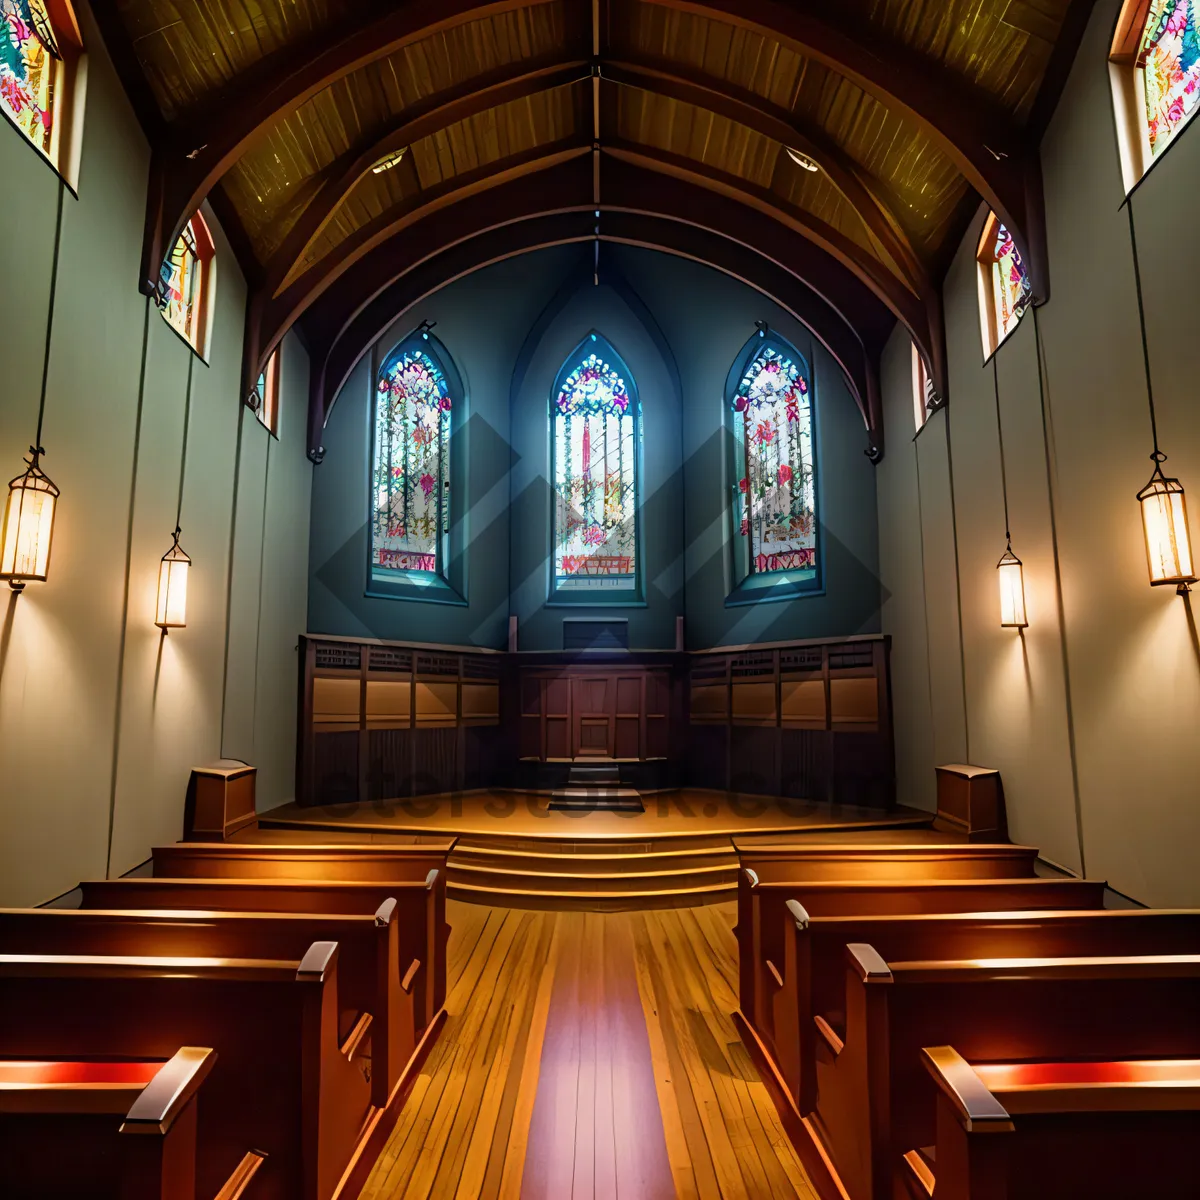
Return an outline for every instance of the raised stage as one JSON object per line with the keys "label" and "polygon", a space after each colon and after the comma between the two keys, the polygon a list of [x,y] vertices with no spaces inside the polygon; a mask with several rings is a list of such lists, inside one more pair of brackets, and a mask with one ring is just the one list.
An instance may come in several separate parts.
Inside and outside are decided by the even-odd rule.
{"label": "raised stage", "polygon": [[[643,795],[645,811],[552,811],[548,794],[497,790],[429,796],[373,805],[353,804],[307,807],[290,804],[260,814],[258,829],[237,835],[237,840],[369,841],[453,835],[459,839],[449,863],[449,894],[458,900],[506,906],[607,911],[653,907],[692,906],[730,900],[736,892],[737,859],[730,839],[751,837],[768,841],[781,835],[886,841],[889,831],[929,828],[935,814],[899,807],[886,811],[702,789],[683,789]],[[947,840],[931,830],[930,839]]]}

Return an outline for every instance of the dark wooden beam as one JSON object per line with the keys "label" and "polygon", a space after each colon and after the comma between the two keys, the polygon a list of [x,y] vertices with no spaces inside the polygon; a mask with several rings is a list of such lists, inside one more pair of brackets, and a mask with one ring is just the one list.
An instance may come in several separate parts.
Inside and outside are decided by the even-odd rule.
{"label": "dark wooden beam", "polygon": [[340,157],[326,170],[322,184],[267,265],[266,284],[273,298],[293,280],[306,249],[319,235],[359,181],[384,157],[490,108],[583,79],[590,75],[590,63],[582,59],[564,61],[560,57],[544,62],[519,61],[432,94],[403,112],[400,123],[381,137],[373,139]]}
{"label": "dark wooden beam", "polygon": [[248,316],[243,381],[245,391],[296,320],[330,288],[387,240],[441,210],[514,181],[590,155],[591,145],[573,141],[546,146],[451,177],[441,185],[421,191],[407,204],[390,209],[349,236],[335,250],[308,269],[278,295],[272,297],[265,288],[251,296]]}
{"label": "dark wooden beam", "polygon": [[715,20],[775,40],[839,73],[899,114],[916,123],[949,155],[970,183],[1013,234],[1027,264],[1036,298],[1049,294],[1043,259],[1029,234],[1031,226],[1044,225],[1044,204],[1037,167],[1037,150],[1013,118],[994,100],[955,76],[942,65],[893,40],[881,38],[861,22],[852,24],[837,14],[837,8],[821,0],[655,0],[665,8]]}
{"label": "dark wooden beam", "polygon": [[268,57],[230,86],[172,124],[153,148],[150,195],[142,268],[142,290],[152,290],[161,262],[200,203],[248,146],[278,121],[334,82],[417,41],[444,33],[470,22],[548,2],[544,0],[412,0],[399,8],[370,5],[359,24],[347,23],[331,35],[328,29]]}
{"label": "dark wooden beam", "polygon": [[[1039,176],[1030,161],[1037,158],[1017,124],[998,106],[939,65],[894,42],[881,40],[860,25],[852,27],[813,0],[661,0],[662,5],[759,33],[833,69],[923,128],[950,156],[1012,232],[1027,261],[1036,297],[1048,295],[1042,254],[1028,230],[1044,221]],[[373,8],[360,22],[331,37],[326,33],[268,58],[227,94],[206,104],[203,112],[177,122],[155,147],[143,264],[143,287],[152,287],[160,263],[192,211],[247,146],[280,119],[334,81],[409,44],[474,20],[549,0],[415,0],[397,9]]]}
{"label": "dark wooden beam", "polygon": [[624,58],[605,60],[601,66],[603,78],[622,86],[630,86],[710,111],[811,157],[856,213],[914,290],[919,293],[931,285],[925,263],[887,201],[882,198],[880,182],[863,170],[818,124],[755,93],[725,81],[665,60]]}
{"label": "dark wooden beam", "polygon": [[858,277],[907,327],[917,345],[928,349],[933,344],[926,298],[915,295],[873,255],[840,232],[801,208],[789,204],[775,192],[752,184],[745,180],[716,170],[693,159],[631,144],[610,142],[604,146],[605,153],[622,161],[698,185],[735,200],[806,236]]}
{"label": "dark wooden beam", "polygon": [[[322,455],[321,432],[340,390],[366,354],[389,326],[420,302],[457,279],[503,260],[554,246],[589,243],[595,236],[588,212],[544,215],[482,231],[408,270],[363,308],[331,343],[323,346],[314,358],[312,371],[311,454],[318,462]],[[806,327],[837,363],[867,424],[868,407],[878,408],[878,354],[866,349],[849,328],[834,316],[805,284],[775,264],[756,265],[722,236],[671,220],[633,214],[617,214],[611,219],[601,241],[656,250],[682,257],[738,279],[773,301]],[[876,459],[882,452],[881,430],[868,430],[868,448]]]}
{"label": "dark wooden beam", "polygon": [[[818,332],[827,349],[846,372],[877,452],[883,451],[877,386],[869,385],[860,363],[875,363],[894,322],[869,289],[805,237],[740,204],[687,183],[614,161],[606,168],[601,237],[615,237],[614,225],[641,216],[674,229],[659,236],[676,247],[705,245],[713,253],[713,265],[778,299],[784,277],[791,300],[781,303]],[[432,214],[378,248],[356,271],[342,276],[306,314],[304,319],[312,354],[314,451],[328,405],[361,355],[360,330],[370,330],[369,343],[396,316],[396,295],[408,285],[401,282],[419,270],[423,279],[442,270],[454,276],[447,252],[492,232],[560,216],[582,241],[595,238],[590,199],[588,162],[584,159],[470,198]],[[521,234],[503,235],[528,248]],[[858,329],[867,330],[866,350]]]}

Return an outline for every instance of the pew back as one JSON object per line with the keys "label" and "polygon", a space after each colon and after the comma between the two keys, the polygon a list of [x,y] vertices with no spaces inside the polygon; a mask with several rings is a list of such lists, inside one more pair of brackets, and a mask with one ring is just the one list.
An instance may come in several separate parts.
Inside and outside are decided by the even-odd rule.
{"label": "pew back", "polygon": [[761,883],[801,880],[923,880],[973,878],[1033,878],[1038,850],[1034,847],[1007,844],[957,843],[929,844],[864,844],[804,845],[803,841],[766,845],[746,844],[734,838],[741,868],[754,870]]}
{"label": "pew back", "polygon": [[181,843],[153,848],[153,870],[155,877],[178,878],[242,878],[379,882],[424,881],[432,869],[444,875],[447,857],[457,840],[448,837],[417,846],[382,846],[373,844]]}
{"label": "pew back", "polygon": [[198,1196],[213,1197],[251,1148],[270,1156],[254,1185],[256,1200],[329,1200],[351,1156],[370,1109],[370,1088],[359,1066],[341,1053],[337,1040],[337,946],[317,942],[300,962],[176,957],[0,955],[0,1057],[67,1058],[94,1056],[100,1046],[110,1056],[160,1058],[174,1053],[181,1042],[214,1047],[220,1059],[208,1078],[199,1115]]}

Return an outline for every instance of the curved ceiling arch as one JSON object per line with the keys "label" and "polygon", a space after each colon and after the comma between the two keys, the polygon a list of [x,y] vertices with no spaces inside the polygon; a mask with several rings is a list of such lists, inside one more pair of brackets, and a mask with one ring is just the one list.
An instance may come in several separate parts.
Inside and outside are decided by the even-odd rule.
{"label": "curved ceiling arch", "polygon": [[[369,349],[391,324],[423,299],[451,283],[495,263],[553,246],[591,243],[596,237],[590,212],[545,213],[483,229],[425,257],[413,256],[392,282],[364,302],[347,318],[311,332],[310,452],[319,460],[321,432],[340,390]],[[856,334],[806,283],[781,265],[761,257],[719,233],[666,216],[621,211],[610,216],[599,240],[657,250],[704,265],[738,280],[768,298],[811,331],[843,373],[864,421],[869,451],[874,458],[882,454],[882,428],[879,420],[878,347],[866,347]]]}
{"label": "curved ceiling arch", "polygon": [[[885,37],[865,24],[837,16],[830,6],[805,0],[654,0],[654,7],[692,15],[764,37],[830,69],[922,129],[950,157],[967,180],[1013,232],[1029,266],[1036,296],[1043,300],[1047,293],[1040,174],[1036,151],[1012,114],[976,86],[894,37]],[[410,45],[481,19],[552,3],[548,0],[416,0],[398,8],[370,8],[358,20],[344,20],[340,28],[311,35],[268,56],[196,111],[175,119],[155,138],[142,286],[152,287],[158,267],[187,219],[243,151],[275,123],[333,83]],[[600,60],[600,6],[609,0],[594,0],[593,59]]]}

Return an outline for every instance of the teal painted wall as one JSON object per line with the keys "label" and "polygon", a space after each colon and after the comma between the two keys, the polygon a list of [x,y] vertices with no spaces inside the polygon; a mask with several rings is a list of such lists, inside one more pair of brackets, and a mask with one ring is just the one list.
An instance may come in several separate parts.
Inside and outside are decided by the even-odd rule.
{"label": "teal painted wall", "polygon": [[[761,295],[712,269],[650,251],[605,246],[604,261],[628,287],[590,285],[590,254],[566,247],[496,265],[443,289],[396,323],[343,389],[323,437],[326,459],[314,472],[308,624],[312,632],[500,647],[506,644],[508,615],[518,615],[520,649],[561,649],[563,618],[598,615],[627,618],[633,648],[673,648],[676,615],[685,615],[688,647],[879,631],[880,601],[875,481],[861,418],[836,367],[805,330]],[[468,605],[459,607],[365,596],[367,549],[367,480],[373,364],[426,318],[457,363],[467,391],[468,497],[454,518],[466,521]],[[722,448],[725,380],[732,361],[754,330],[754,320],[766,320],[805,355],[814,371],[826,583],[825,594],[784,602],[728,608],[728,484]],[[548,406],[551,387],[563,360],[593,328],[602,332],[622,355],[636,379],[642,405],[644,441],[641,530],[645,599],[639,606],[548,605],[550,521]],[[514,391],[512,378],[520,358],[523,372]]]}

